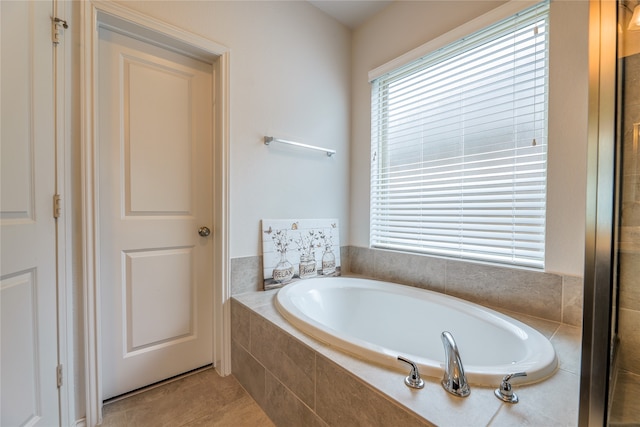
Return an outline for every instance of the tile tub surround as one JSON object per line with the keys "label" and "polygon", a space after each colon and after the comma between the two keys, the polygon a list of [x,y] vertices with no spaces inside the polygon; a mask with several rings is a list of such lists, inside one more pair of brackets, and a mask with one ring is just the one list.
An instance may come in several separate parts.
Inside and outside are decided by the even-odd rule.
{"label": "tile tub surround", "polygon": [[351,246],[349,250],[350,272],[378,279],[432,290],[465,299],[485,306],[512,311],[574,326],[581,326],[582,319],[583,289],[583,278],[542,272],[531,270],[476,263],[375,249],[355,247]]}
{"label": "tile tub surround", "polygon": [[369,363],[319,342],[294,328],[276,310],[273,299],[278,290],[235,295],[232,299],[232,372],[277,426],[316,425],[348,426],[429,425],[453,426],[458,425],[576,425],[578,411],[581,329],[576,327],[506,311],[505,313],[534,327],[550,339],[559,357],[559,369],[552,377],[541,383],[513,387],[521,401],[516,405],[504,404],[494,397],[492,388],[472,387],[471,395],[464,399],[455,397],[445,392],[440,385],[441,378],[424,377],[426,384],[423,390],[413,390],[404,385],[405,372],[400,367],[397,371]]}
{"label": "tile tub surround", "polygon": [[[262,256],[252,256],[247,257],[232,258],[230,262],[231,291],[232,295],[255,291],[260,291],[264,289]],[[341,263],[341,269],[342,273],[349,272],[349,247],[343,246],[340,251]]]}
{"label": "tile tub surround", "polygon": [[[432,290],[465,299],[488,307],[508,310],[574,326],[581,326],[582,319],[583,289],[583,278],[529,270],[474,263],[428,256],[349,246],[341,248],[342,270],[344,274],[356,274],[371,278]],[[262,264],[261,257],[247,257],[231,259],[231,279],[232,295],[262,290]]]}

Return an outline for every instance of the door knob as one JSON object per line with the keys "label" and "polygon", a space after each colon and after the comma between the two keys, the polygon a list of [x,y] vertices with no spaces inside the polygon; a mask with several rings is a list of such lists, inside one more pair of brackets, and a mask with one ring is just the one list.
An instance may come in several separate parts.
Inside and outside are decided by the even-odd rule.
{"label": "door knob", "polygon": [[211,231],[208,227],[204,226],[198,229],[198,234],[203,237],[206,237],[210,235]]}

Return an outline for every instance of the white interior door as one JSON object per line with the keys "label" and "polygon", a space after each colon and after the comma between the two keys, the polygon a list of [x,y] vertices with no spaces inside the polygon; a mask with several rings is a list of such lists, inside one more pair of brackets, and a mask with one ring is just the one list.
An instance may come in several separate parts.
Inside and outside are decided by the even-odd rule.
{"label": "white interior door", "polygon": [[52,1],[28,2],[13,2],[1,1],[0,5],[1,75],[1,137],[0,141],[1,175],[0,217],[1,247],[0,271],[1,355],[0,363],[1,391],[0,426],[35,425],[59,425],[58,392],[56,377],[57,357],[56,240],[53,213],[53,198],[55,191],[55,158],[53,78],[53,49],[51,34]]}
{"label": "white interior door", "polygon": [[213,202],[212,177],[212,66],[171,50],[104,28],[99,28],[98,59],[99,257],[99,275],[101,294],[103,397],[107,399],[193,369],[212,363],[212,236],[200,236],[199,227],[211,227]]}

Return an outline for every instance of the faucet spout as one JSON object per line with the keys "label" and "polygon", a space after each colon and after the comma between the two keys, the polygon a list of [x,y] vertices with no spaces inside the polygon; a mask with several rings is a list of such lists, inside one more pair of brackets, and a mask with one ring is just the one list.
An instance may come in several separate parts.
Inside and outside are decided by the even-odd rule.
{"label": "faucet spout", "polygon": [[445,367],[443,379],[441,383],[444,389],[453,394],[460,397],[467,397],[470,393],[470,389],[465,375],[463,366],[455,340],[450,332],[446,331],[442,333],[441,338],[444,346],[445,356]]}

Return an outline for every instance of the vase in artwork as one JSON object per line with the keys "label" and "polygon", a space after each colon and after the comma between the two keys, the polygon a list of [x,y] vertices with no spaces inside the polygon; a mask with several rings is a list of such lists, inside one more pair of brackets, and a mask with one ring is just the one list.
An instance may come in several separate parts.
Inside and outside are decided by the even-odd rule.
{"label": "vase in artwork", "polygon": [[313,253],[309,255],[300,255],[299,272],[299,277],[302,279],[313,277],[315,277],[317,273],[316,270],[316,262]]}
{"label": "vase in artwork", "polygon": [[336,272],[336,260],[335,255],[332,250],[331,247],[327,247],[322,257],[322,275],[330,275]]}
{"label": "vase in artwork", "polygon": [[272,275],[274,281],[281,283],[285,283],[291,280],[294,274],[294,266],[287,260],[286,255],[286,251],[280,252],[281,258],[277,265],[274,267]]}

